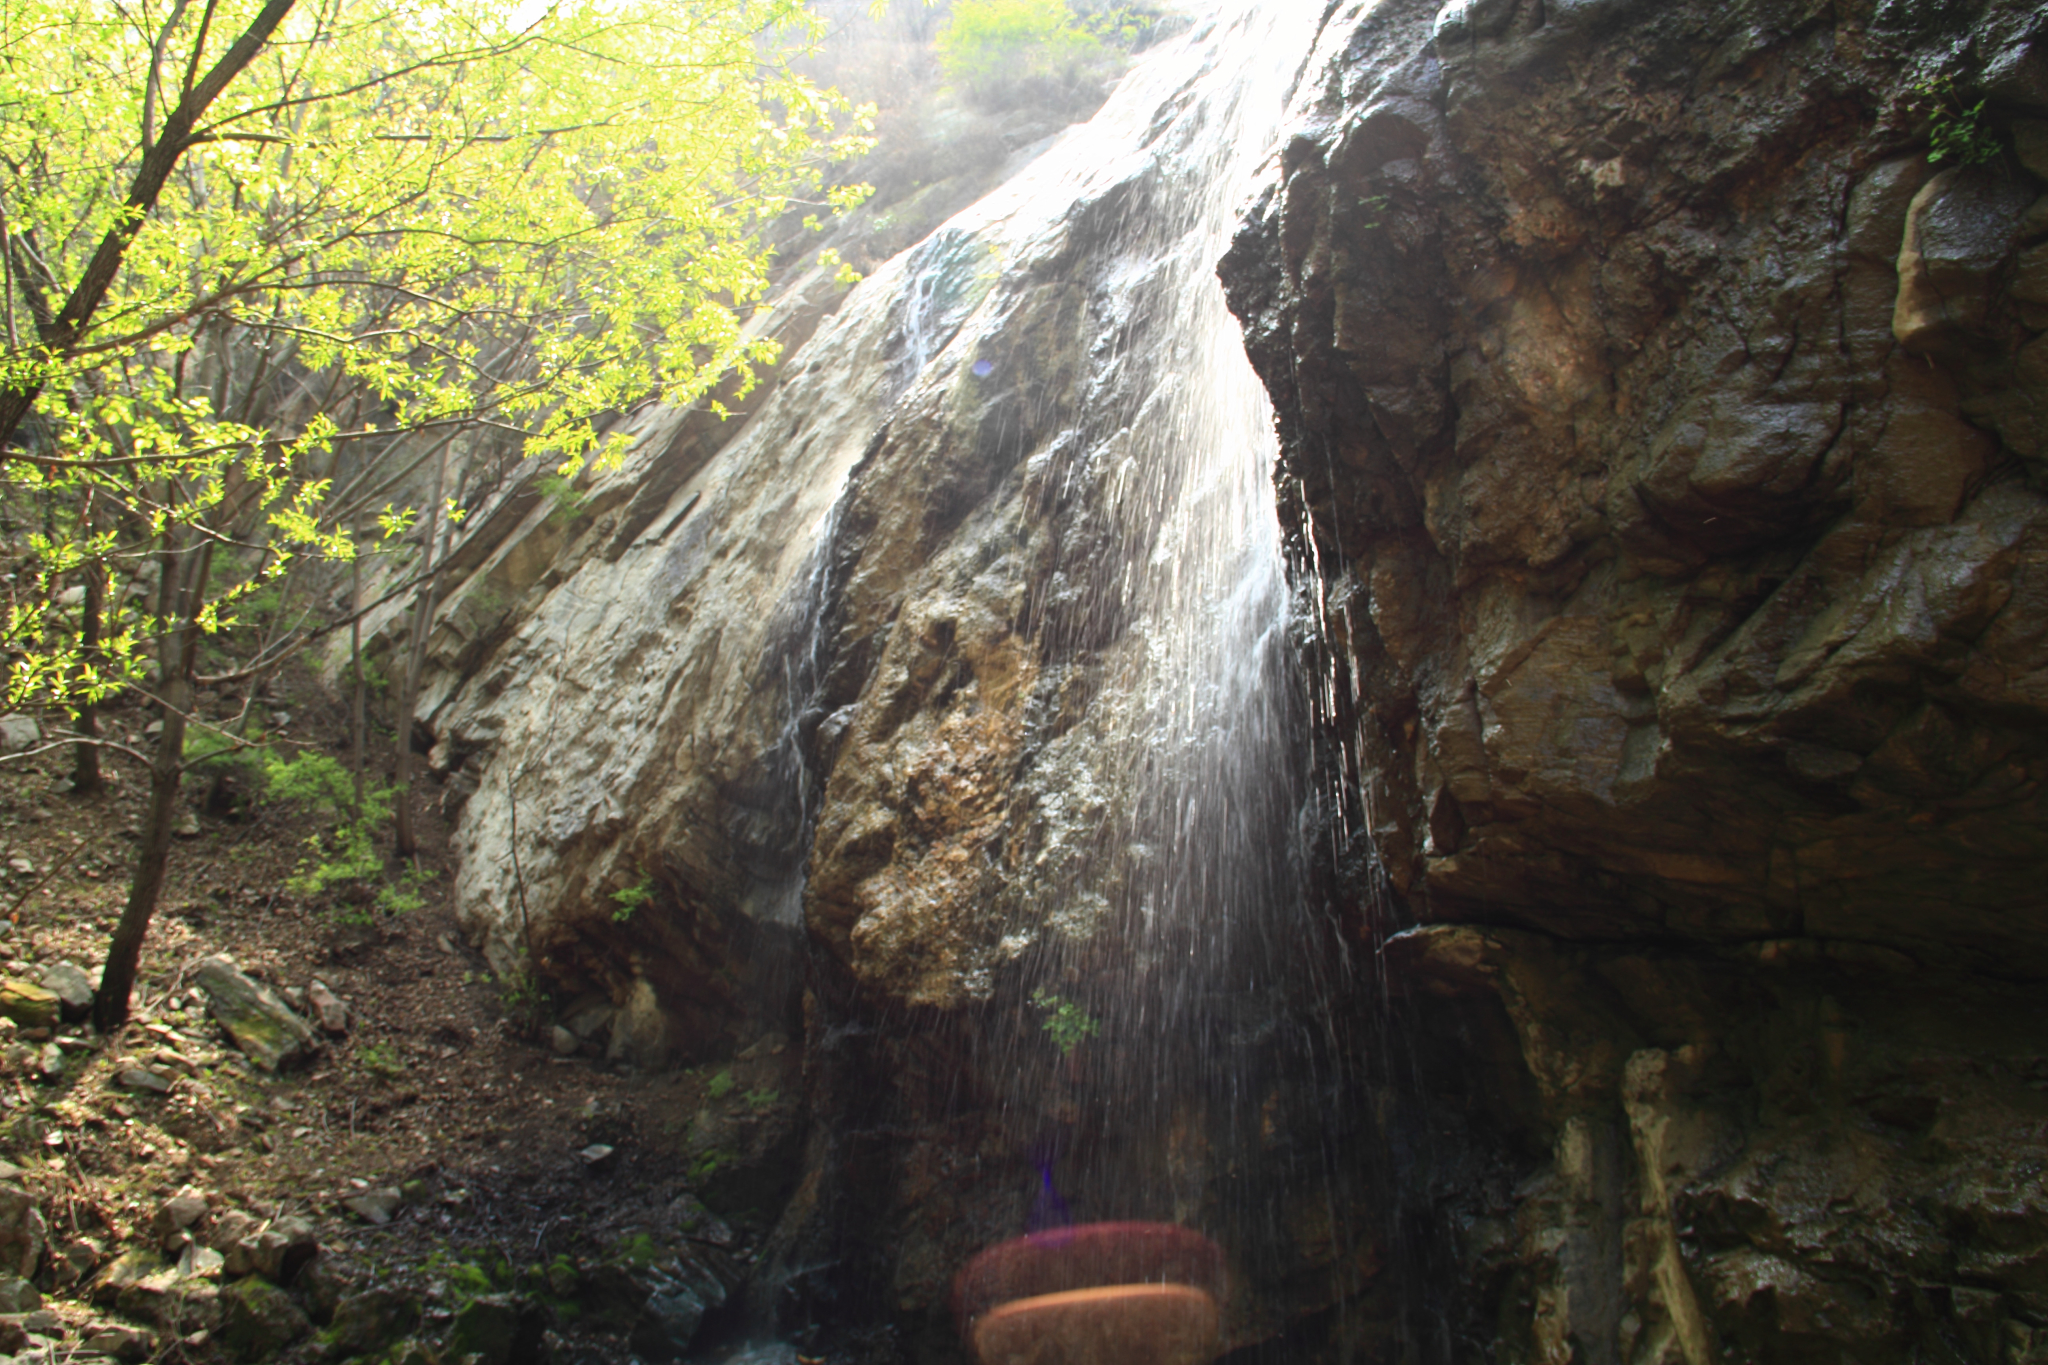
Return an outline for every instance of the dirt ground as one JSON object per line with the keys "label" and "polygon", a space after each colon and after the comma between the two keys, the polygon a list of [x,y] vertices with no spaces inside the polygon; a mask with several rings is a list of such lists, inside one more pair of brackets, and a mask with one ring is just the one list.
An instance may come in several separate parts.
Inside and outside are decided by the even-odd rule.
{"label": "dirt ground", "polygon": [[[678,1135],[733,1081],[708,1069],[643,1077],[610,1070],[592,1043],[571,1057],[519,1035],[519,1002],[462,940],[450,902],[447,838],[432,780],[419,784],[424,906],[396,915],[331,896],[297,897],[285,885],[320,823],[284,805],[222,799],[235,794],[189,778],[185,797],[198,829],[177,840],[126,1029],[103,1040],[81,1024],[15,1038],[0,1077],[0,1151],[44,1202],[52,1250],[72,1241],[102,1264],[125,1245],[153,1240],[150,1223],[167,1198],[187,1189],[205,1194],[215,1215],[232,1208],[262,1219],[301,1215],[317,1223],[323,1263],[346,1282],[410,1281],[433,1302],[432,1270],[455,1261],[518,1267],[605,1256],[638,1233],[686,1234],[737,1271],[761,1230],[729,1227],[698,1204],[681,1174]],[[67,750],[0,762],[0,953],[7,977],[39,982],[51,963],[70,962],[96,978],[126,895],[148,783],[134,759],[110,757],[104,793],[72,795]],[[322,981],[348,1004],[349,1024],[306,1069],[267,1076],[233,1049],[188,978],[195,962],[218,952],[281,992]],[[279,742],[315,745],[343,757],[346,712],[309,679],[295,676],[261,698]],[[623,1361],[631,1355],[621,1340],[568,1329],[558,1360]],[[378,1187],[404,1187],[408,1201],[387,1226],[372,1226],[343,1203]],[[52,1304],[73,1344],[87,1339],[109,1313],[58,1290]],[[158,1342],[156,1360],[211,1360],[219,1356],[203,1332]],[[119,1071],[140,1063],[175,1079],[167,1096],[121,1090]],[[145,712],[129,707],[106,715],[107,733],[144,746]],[[62,1055],[62,1074],[46,1078],[40,1060],[53,1041]],[[592,1166],[592,1143],[615,1149]]]}

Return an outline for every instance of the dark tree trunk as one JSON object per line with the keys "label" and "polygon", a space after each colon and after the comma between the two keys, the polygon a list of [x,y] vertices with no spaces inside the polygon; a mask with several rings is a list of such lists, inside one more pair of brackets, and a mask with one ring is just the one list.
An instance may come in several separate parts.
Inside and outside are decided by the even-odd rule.
{"label": "dark tree trunk", "polygon": [[[94,1025],[103,1036],[121,1027],[127,1020],[142,949],[165,879],[178,808],[186,727],[195,689],[194,677],[201,631],[197,619],[210,567],[211,541],[198,547],[180,573],[178,590],[160,595],[175,604],[178,627],[163,641],[159,682],[163,726],[151,767],[151,797],[128,899],[110,944],[93,1008]],[[164,556],[167,582],[174,572],[175,554]]]}
{"label": "dark tree trunk", "polygon": [[94,1003],[93,1022],[102,1036],[111,1033],[127,1021],[132,990],[138,972],[142,947],[165,880],[180,793],[185,722],[184,709],[190,702],[190,680],[178,678],[165,687],[163,727],[151,768],[151,795],[129,896],[112,938]]}
{"label": "dark tree trunk", "polygon": [[[83,741],[74,747],[73,791],[83,794],[99,792],[103,785],[98,744],[92,742],[98,735],[95,704],[86,699],[76,708],[75,731]],[[96,662],[104,607],[106,577],[103,565],[91,561],[85,568],[84,598],[80,637],[82,661],[88,664]]]}

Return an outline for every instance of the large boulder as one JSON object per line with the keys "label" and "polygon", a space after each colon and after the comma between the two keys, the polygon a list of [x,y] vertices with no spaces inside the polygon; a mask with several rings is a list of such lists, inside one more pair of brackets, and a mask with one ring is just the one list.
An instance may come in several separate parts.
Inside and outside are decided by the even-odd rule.
{"label": "large boulder", "polygon": [[[1309,657],[1325,766],[1315,820],[1333,904],[1377,954],[1374,999],[1402,1064],[1356,1063],[1389,1156],[1381,1194],[1391,1227],[1416,1229],[1408,1312],[1501,1353],[1617,1360],[1897,1358],[1962,1350],[1990,1361],[2033,1348],[2031,1270],[2048,1230],[2037,1181],[2048,1143],[2017,1120],[2048,1041],[2034,998],[2048,972],[2048,903],[2037,885],[2048,804],[2048,344],[2035,256],[2048,234],[2048,175],[2038,159],[2048,12],[2024,0],[1858,5],[1398,0],[1337,7],[1288,139],[1222,270],[1281,423],[1281,516],[1308,572],[1320,628]],[[1929,128],[1974,123],[1998,153],[1985,165],[1929,164]]]}

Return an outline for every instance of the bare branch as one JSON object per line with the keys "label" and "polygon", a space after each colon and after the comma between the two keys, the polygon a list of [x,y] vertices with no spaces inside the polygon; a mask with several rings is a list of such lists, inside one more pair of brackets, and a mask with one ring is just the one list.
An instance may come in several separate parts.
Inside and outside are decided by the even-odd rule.
{"label": "bare branch", "polygon": [[185,12],[187,0],[174,0],[171,11],[152,44],[150,61],[145,83],[144,98],[141,119],[141,148],[146,155],[155,145],[155,112],[161,84],[161,68],[169,42]]}

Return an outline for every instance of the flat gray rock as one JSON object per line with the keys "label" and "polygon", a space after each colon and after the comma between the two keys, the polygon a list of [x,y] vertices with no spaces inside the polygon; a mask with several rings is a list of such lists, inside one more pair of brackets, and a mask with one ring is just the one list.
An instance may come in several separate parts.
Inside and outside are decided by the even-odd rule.
{"label": "flat gray rock", "polygon": [[41,735],[39,725],[33,718],[18,714],[8,714],[0,717],[0,753],[16,753],[27,749],[39,742]]}
{"label": "flat gray rock", "polygon": [[94,981],[83,969],[69,962],[58,962],[47,968],[42,977],[42,986],[58,998],[63,1017],[70,1020],[82,1019],[90,1013],[95,993]]}
{"label": "flat gray rock", "polygon": [[204,1245],[194,1244],[185,1249],[179,1263],[180,1273],[189,1278],[216,1279],[222,1275],[225,1267],[225,1258],[222,1253]]}
{"label": "flat gray rock", "polygon": [[303,1061],[317,1051],[319,1045],[312,1028],[286,1006],[272,990],[245,974],[226,956],[212,956],[199,962],[193,978],[207,996],[212,1013],[239,1050],[263,1070],[273,1072]]}
{"label": "flat gray rock", "polygon": [[373,1225],[381,1226],[389,1223],[397,1210],[404,1202],[402,1193],[394,1188],[380,1188],[366,1191],[359,1195],[343,1200],[343,1206]]}
{"label": "flat gray rock", "polygon": [[127,1067],[117,1074],[117,1082],[125,1090],[162,1095],[171,1092],[172,1081],[153,1071],[139,1067]]}

